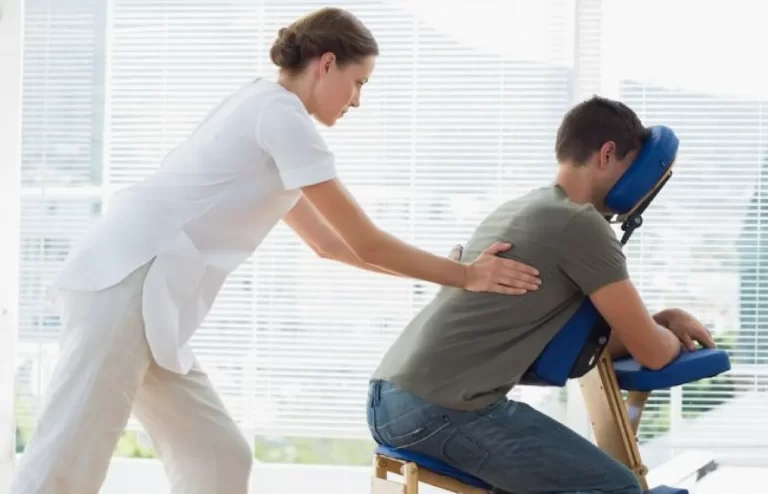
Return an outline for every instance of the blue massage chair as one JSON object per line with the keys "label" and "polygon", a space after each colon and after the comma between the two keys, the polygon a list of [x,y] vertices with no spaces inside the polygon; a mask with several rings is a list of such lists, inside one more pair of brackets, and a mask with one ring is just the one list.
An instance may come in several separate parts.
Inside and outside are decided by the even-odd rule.
{"label": "blue massage chair", "polygon": [[[579,379],[597,445],[635,473],[643,489],[649,494],[688,494],[686,489],[658,486],[649,490],[646,476],[648,471],[641,458],[636,438],[642,412],[651,391],[667,389],[718,375],[731,369],[727,352],[717,349],[701,349],[691,352],[684,351],[676,360],[660,370],[651,371],[629,357],[614,361],[604,350],[608,342],[611,330],[586,295],[584,302],[531,366],[521,381],[521,385],[564,387],[569,379]],[[650,129],[650,134],[639,155],[606,197],[607,205],[617,214],[605,219],[622,224],[622,246],[628,241],[634,230],[642,225],[642,214],[671,176],[680,140],[669,127],[657,126]],[[379,446],[375,452],[372,494],[418,494],[419,483],[424,483],[458,494],[476,494],[492,492],[492,486],[435,459],[405,450]],[[389,472],[397,475],[403,482],[388,479]],[[622,390],[627,392],[627,399],[623,399]]]}

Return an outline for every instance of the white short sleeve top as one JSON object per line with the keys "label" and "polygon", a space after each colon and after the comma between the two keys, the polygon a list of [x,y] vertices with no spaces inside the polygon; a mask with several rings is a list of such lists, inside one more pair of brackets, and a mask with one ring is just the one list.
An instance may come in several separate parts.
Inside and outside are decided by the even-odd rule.
{"label": "white short sleeve top", "polygon": [[274,226],[298,202],[301,187],[336,178],[335,160],[320,133],[314,120],[296,95],[274,81],[259,79],[236,91],[211,112],[191,136],[163,159],[157,171],[138,184],[122,190],[114,195],[104,215],[75,249],[49,291],[52,301],[60,290],[100,290],[114,285],[138,268],[153,261],[144,283],[143,312],[149,346],[158,364],[172,371],[187,373],[193,360],[188,341],[209,311],[226,277],[250,256]]}

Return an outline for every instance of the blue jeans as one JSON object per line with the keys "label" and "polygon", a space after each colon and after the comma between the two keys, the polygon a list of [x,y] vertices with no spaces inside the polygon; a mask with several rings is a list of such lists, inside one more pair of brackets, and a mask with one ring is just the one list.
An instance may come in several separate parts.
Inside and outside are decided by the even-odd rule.
{"label": "blue jeans", "polygon": [[503,399],[479,411],[467,412],[449,409],[429,403],[385,381],[373,380],[370,387],[368,401],[368,425],[375,441],[380,444],[409,450],[430,456],[483,480],[502,493],[527,494],[641,494],[642,490],[634,474],[625,466],[603,452],[589,441],[557,421],[541,413],[524,403]]}

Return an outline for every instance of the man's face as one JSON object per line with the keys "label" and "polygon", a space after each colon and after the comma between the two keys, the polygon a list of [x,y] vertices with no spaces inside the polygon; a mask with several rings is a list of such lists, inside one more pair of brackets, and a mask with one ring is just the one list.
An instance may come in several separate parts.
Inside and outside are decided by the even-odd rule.
{"label": "man's face", "polygon": [[605,199],[608,193],[618,181],[634,161],[640,152],[640,149],[632,150],[623,157],[619,159],[614,142],[610,141],[604,144],[595,158],[594,183],[595,185],[596,199],[595,203],[601,213],[609,214],[614,212],[609,210],[605,203]]}

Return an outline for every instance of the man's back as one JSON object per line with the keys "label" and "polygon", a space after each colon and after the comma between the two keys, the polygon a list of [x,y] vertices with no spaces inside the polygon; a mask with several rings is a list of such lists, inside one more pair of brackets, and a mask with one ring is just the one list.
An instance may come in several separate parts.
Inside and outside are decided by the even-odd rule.
{"label": "man's back", "polygon": [[543,282],[539,290],[520,296],[499,295],[444,288],[413,319],[387,353],[373,377],[388,381],[430,402],[458,410],[472,410],[482,408],[507,394],[552,338],[583,302],[585,295],[602,286],[627,278],[625,259],[614,232],[593,206],[576,204],[569,199],[561,187],[553,184],[503,204],[481,223],[466,246],[462,261],[472,261],[493,241],[511,242],[515,247],[503,255],[536,267]]}

